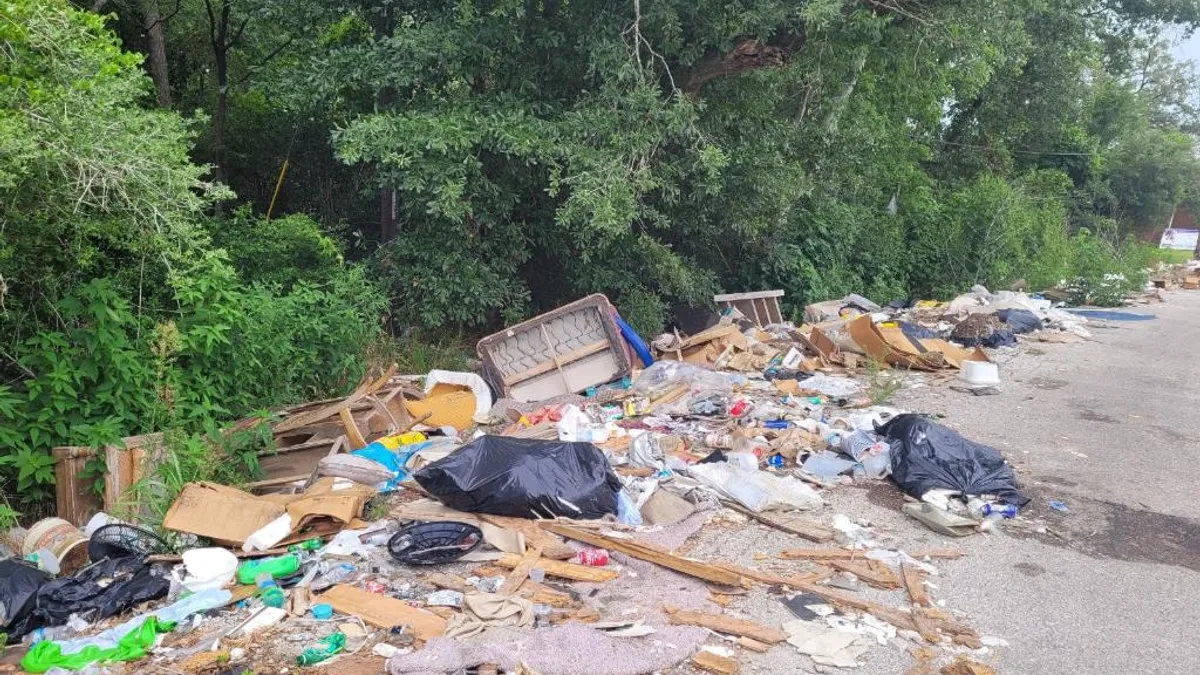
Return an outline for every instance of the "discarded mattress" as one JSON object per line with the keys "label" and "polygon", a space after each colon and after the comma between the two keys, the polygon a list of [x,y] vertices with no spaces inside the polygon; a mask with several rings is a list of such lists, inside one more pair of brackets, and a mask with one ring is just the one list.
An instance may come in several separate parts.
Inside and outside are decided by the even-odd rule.
{"label": "discarded mattress", "polygon": [[613,307],[605,295],[594,294],[484,338],[477,343],[477,352],[484,364],[484,377],[501,396],[524,402],[545,400],[559,395],[582,392],[591,387],[629,376],[632,367],[619,329],[613,319]]}

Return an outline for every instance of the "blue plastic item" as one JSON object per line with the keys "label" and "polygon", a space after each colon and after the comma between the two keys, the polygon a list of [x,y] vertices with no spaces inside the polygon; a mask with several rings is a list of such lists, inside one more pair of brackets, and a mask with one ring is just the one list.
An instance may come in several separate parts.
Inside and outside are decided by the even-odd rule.
{"label": "blue plastic item", "polygon": [[333,609],[331,605],[327,603],[320,603],[312,606],[311,609],[314,619],[321,620],[328,620],[332,618],[333,613]]}
{"label": "blue plastic item", "polygon": [[1117,321],[1144,321],[1157,319],[1156,315],[1108,310],[1080,309],[1068,309],[1071,313],[1091,319]]}
{"label": "blue plastic item", "polygon": [[420,451],[434,445],[434,440],[405,445],[394,451],[389,449],[381,443],[377,442],[372,443],[350,454],[375,461],[396,473],[395,477],[387,482],[382,491],[387,492],[395,490],[408,474],[405,466],[411,457]]}
{"label": "blue plastic item", "polygon": [[646,367],[653,365],[655,361],[648,346],[635,330],[618,315],[614,313],[613,317],[624,339],[631,347]]}

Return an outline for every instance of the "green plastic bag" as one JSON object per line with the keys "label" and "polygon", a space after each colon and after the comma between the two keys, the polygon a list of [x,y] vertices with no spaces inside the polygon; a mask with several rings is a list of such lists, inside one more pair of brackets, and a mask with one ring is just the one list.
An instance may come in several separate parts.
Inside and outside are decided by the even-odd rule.
{"label": "green plastic bag", "polygon": [[70,654],[63,654],[61,643],[49,640],[39,642],[33,646],[21,661],[21,665],[24,670],[31,673],[43,673],[56,667],[72,670],[80,670],[95,662],[106,663],[118,661],[131,661],[143,658],[146,654],[146,650],[153,645],[158,634],[172,631],[176,627],[174,622],[161,622],[154,616],[150,616],[137,628],[131,631],[121,638],[116,647],[104,649],[94,645],[89,645],[78,651]]}

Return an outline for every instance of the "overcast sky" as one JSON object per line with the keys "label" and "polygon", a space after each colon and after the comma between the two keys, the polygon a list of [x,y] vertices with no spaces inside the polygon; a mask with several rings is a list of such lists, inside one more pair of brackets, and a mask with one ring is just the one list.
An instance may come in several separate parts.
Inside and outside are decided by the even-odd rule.
{"label": "overcast sky", "polygon": [[1177,58],[1182,59],[1200,62],[1200,30],[1189,38],[1180,41],[1175,47],[1174,52]]}

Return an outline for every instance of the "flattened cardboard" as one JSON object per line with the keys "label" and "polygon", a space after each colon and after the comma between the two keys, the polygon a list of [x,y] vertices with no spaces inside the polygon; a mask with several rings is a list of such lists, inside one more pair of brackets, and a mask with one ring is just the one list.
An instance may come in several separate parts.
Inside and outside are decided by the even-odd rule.
{"label": "flattened cardboard", "polygon": [[335,611],[356,616],[372,626],[387,629],[397,626],[407,626],[418,639],[427,640],[441,636],[445,631],[447,621],[436,615],[413,607],[402,601],[382,595],[372,593],[347,585],[337,585],[319,597],[319,601],[329,603]]}
{"label": "flattened cardboard", "polygon": [[207,537],[222,544],[239,545],[252,534],[285,512],[284,505],[272,502],[236,489],[213,483],[192,483],[186,485],[165,516],[163,526],[167,529]]}
{"label": "flattened cardboard", "polygon": [[285,513],[292,517],[293,531],[282,543],[286,544],[306,537],[334,533],[356,520],[367,500],[376,493],[373,489],[330,477],[319,480],[303,495],[256,496],[230,487],[211,483],[194,483],[187,485],[173,504],[164,519],[164,528],[206,537],[226,545],[240,545],[252,534]]}
{"label": "flattened cardboard", "polygon": [[898,349],[889,343],[880,332],[869,315],[862,315],[846,324],[850,335],[857,345],[869,356],[877,360],[886,362],[901,367],[920,370],[933,370],[933,368],[919,356]]}

